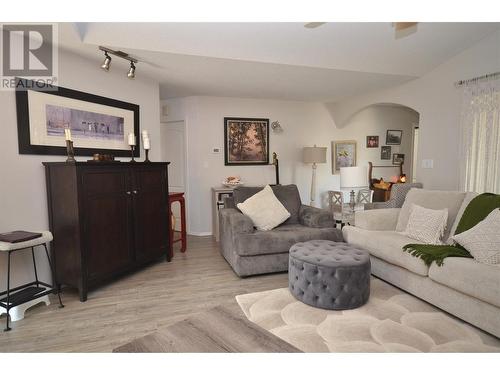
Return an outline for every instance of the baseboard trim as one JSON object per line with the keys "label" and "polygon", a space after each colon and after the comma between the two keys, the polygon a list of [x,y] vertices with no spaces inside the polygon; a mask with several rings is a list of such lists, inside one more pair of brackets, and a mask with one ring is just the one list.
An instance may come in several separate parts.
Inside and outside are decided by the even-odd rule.
{"label": "baseboard trim", "polygon": [[199,236],[209,236],[214,234],[211,232],[194,232],[190,231],[189,233],[188,231],[188,235]]}

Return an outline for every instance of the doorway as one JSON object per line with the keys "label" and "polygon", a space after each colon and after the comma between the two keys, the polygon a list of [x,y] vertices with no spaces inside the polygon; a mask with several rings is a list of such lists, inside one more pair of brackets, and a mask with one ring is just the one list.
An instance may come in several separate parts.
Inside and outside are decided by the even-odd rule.
{"label": "doorway", "polygon": [[415,183],[417,182],[417,178],[418,154],[419,130],[419,127],[418,125],[414,127],[413,132],[413,137],[412,158],[412,182]]}

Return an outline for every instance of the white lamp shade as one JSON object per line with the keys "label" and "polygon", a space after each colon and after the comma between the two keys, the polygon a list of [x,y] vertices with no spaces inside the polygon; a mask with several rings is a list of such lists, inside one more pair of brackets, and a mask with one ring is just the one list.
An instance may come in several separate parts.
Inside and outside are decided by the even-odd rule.
{"label": "white lamp shade", "polygon": [[358,166],[354,167],[344,167],[340,168],[340,182],[341,188],[351,188],[364,187],[368,186],[368,171],[366,166]]}
{"label": "white lamp shade", "polygon": [[303,150],[303,162],[306,163],[326,163],[326,152],[327,148],[325,147],[319,147],[313,146],[315,147],[304,147]]}

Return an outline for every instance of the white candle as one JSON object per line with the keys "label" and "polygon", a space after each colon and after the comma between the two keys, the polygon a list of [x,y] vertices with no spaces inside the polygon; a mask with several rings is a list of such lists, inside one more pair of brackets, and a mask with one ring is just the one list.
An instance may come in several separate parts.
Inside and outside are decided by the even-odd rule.
{"label": "white candle", "polygon": [[149,150],[150,148],[150,140],[147,136],[146,138],[143,138],[143,142],[144,148],[145,150]]}
{"label": "white candle", "polygon": [[134,134],[133,133],[129,133],[128,138],[128,144],[131,146],[135,146],[136,144],[136,139]]}
{"label": "white candle", "polygon": [[71,137],[71,129],[66,128],[64,129],[65,135],[65,139],[66,141],[70,141],[72,140]]}
{"label": "white candle", "polygon": [[142,133],[143,140],[145,138],[147,138],[149,137],[148,131],[147,130],[143,130]]}

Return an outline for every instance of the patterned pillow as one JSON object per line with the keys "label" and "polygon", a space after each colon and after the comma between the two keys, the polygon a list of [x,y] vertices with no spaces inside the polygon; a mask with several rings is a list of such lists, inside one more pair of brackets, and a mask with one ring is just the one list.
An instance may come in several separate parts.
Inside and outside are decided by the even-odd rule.
{"label": "patterned pillow", "polygon": [[427,244],[442,244],[441,239],[443,236],[446,228],[448,216],[448,209],[435,210],[422,207],[415,204],[412,204],[408,221],[404,234],[409,237]]}
{"label": "patterned pillow", "polygon": [[500,264],[500,209],[495,209],[482,221],[469,230],[453,236],[452,239],[461,245],[470,252],[474,259],[481,263],[490,264]]}

